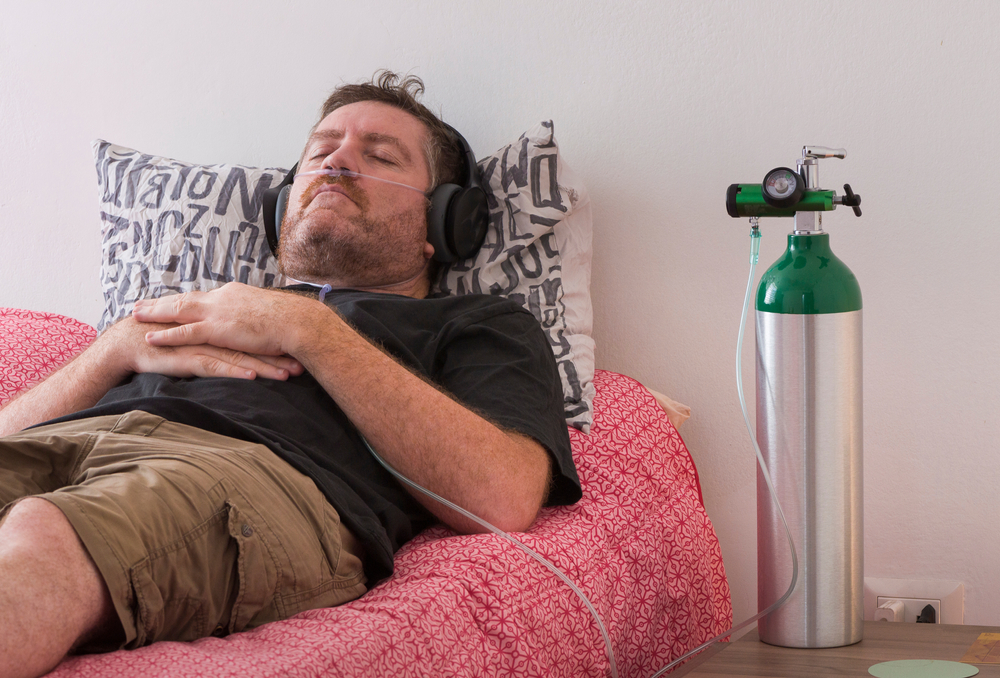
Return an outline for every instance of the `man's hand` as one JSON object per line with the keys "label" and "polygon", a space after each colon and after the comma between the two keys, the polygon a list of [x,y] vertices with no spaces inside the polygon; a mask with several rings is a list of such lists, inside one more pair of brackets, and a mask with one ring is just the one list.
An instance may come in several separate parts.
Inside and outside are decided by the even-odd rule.
{"label": "man's hand", "polygon": [[172,325],[152,325],[139,322],[133,318],[125,318],[107,330],[85,351],[32,388],[16,397],[0,410],[0,436],[11,434],[32,425],[94,406],[111,389],[132,373],[153,372],[179,377],[230,377],[253,379],[258,377],[283,380],[303,372],[303,365],[286,356],[254,355],[215,346],[201,345],[174,347],[159,347],[148,344],[145,338],[148,333],[170,329]]}
{"label": "man's hand", "polygon": [[252,287],[238,283],[231,283],[209,292],[193,292],[137,302],[133,310],[133,318],[144,323],[158,323],[162,325],[146,334],[146,342],[153,347],[174,347],[207,345],[257,356],[260,360],[265,356],[279,357],[291,354],[295,344],[295,330],[298,324],[294,309],[297,303],[307,299],[292,294]]}
{"label": "man's hand", "polygon": [[173,324],[160,324],[139,322],[133,316],[117,323],[106,332],[107,340],[115,342],[126,373],[157,373],[175,377],[225,377],[251,379],[259,377],[280,380],[302,373],[303,367],[295,360],[284,356],[258,356],[206,344],[183,346],[155,346],[145,341],[150,332],[161,332],[177,326]]}

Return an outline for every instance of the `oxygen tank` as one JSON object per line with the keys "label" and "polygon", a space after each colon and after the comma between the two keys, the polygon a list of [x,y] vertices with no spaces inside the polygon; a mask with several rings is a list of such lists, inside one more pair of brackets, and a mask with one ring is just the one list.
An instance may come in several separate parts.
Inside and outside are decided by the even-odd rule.
{"label": "oxygen tank", "polygon": [[[798,553],[799,571],[796,586],[786,603],[757,621],[760,639],[768,644],[800,648],[836,647],[860,642],[863,632],[863,498],[862,295],[855,275],[830,249],[830,235],[822,230],[822,210],[848,204],[860,217],[860,198],[845,184],[845,197],[817,189],[816,160],[825,157],[844,157],[844,150],[805,146],[796,172],[781,167],[768,174],[761,188],[766,210],[756,204],[756,215],[767,216],[766,208],[795,214],[795,229],[787,238],[787,251],[764,273],[756,293],[756,436]],[[763,611],[786,591],[793,573],[784,528],[762,475],[758,469],[758,607]],[[739,193],[746,193],[756,201],[756,193],[736,188],[731,212],[740,212]]]}

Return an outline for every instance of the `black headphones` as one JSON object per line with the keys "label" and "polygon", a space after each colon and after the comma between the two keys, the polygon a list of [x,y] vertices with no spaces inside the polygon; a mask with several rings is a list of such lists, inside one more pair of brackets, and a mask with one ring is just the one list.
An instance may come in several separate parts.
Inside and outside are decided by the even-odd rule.
{"label": "black headphones", "polygon": [[[439,185],[430,197],[427,240],[434,246],[434,260],[448,263],[468,258],[476,253],[484,241],[488,224],[488,210],[486,194],[480,183],[478,168],[474,154],[464,137],[448,124],[464,160],[463,185],[447,183]],[[285,212],[292,184],[297,168],[297,163],[288,173],[280,184],[263,192],[262,207],[267,240],[273,254],[277,256],[280,228]]]}

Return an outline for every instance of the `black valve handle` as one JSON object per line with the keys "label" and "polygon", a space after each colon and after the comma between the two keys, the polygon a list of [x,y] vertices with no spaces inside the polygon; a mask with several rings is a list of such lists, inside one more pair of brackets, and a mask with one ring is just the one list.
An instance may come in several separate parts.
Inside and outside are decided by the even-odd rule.
{"label": "black valve handle", "polygon": [[845,184],[844,189],[845,195],[842,201],[843,206],[851,206],[856,217],[860,217],[862,214],[860,207],[861,201],[861,196],[854,193],[849,184]]}

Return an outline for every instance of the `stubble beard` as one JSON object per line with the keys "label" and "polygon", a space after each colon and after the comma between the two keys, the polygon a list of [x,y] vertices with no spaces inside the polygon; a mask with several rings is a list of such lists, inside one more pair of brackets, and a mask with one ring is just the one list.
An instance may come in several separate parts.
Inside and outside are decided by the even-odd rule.
{"label": "stubble beard", "polygon": [[321,281],[345,287],[383,286],[407,280],[418,274],[425,264],[423,252],[426,235],[426,212],[421,208],[393,214],[377,219],[370,215],[364,203],[359,214],[343,216],[330,209],[318,209],[305,214],[300,210],[286,215],[281,228],[278,261],[280,270],[287,276],[300,280]]}

